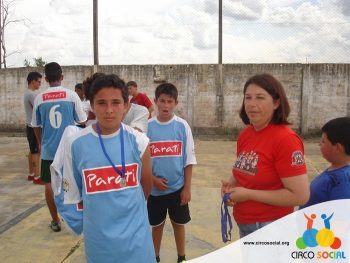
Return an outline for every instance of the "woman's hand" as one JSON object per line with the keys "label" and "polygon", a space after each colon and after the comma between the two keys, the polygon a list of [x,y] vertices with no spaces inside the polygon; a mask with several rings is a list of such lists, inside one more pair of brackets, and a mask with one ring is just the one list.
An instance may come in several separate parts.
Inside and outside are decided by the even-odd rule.
{"label": "woman's hand", "polygon": [[[229,181],[221,180],[222,185],[221,188],[221,195],[222,199],[225,193],[230,193],[234,187],[235,183],[234,179],[231,179],[230,177]],[[234,202],[233,202],[230,197],[230,199],[226,202],[228,206],[233,206]]]}
{"label": "woman's hand", "polygon": [[245,201],[250,200],[249,194],[251,190],[243,187],[233,187],[230,194],[230,200],[233,202],[241,202]]}
{"label": "woman's hand", "polygon": [[300,205],[305,203],[309,198],[309,187],[307,174],[297,176],[289,177],[281,179],[283,184],[284,188],[275,190],[264,190],[250,189],[242,187],[232,187],[230,195],[230,200],[236,202],[241,202],[251,200],[275,206],[280,206],[287,207]]}
{"label": "woman's hand", "polygon": [[224,194],[230,192],[230,190],[232,187],[229,181],[221,180],[221,196],[222,198]]}

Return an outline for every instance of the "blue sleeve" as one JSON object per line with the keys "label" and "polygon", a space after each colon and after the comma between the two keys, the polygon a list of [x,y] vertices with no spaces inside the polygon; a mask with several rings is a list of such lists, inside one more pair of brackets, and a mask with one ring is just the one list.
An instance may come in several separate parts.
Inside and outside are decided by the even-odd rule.
{"label": "blue sleeve", "polygon": [[300,209],[324,202],[329,201],[329,192],[330,184],[328,178],[329,177],[323,176],[322,174],[318,176],[311,182],[310,187],[310,197],[307,203],[303,205],[298,209]]}
{"label": "blue sleeve", "polygon": [[333,187],[332,186],[329,192],[329,199],[331,200],[346,199],[350,199],[350,178],[348,177],[344,178],[341,179],[343,180],[338,180]]}

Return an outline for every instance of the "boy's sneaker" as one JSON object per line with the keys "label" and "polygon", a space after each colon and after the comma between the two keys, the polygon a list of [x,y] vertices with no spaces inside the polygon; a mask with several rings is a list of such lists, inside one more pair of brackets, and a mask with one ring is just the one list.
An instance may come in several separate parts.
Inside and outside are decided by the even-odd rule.
{"label": "boy's sneaker", "polygon": [[33,184],[42,185],[44,185],[46,183],[42,181],[40,177],[41,176],[36,176],[38,177],[34,177],[33,180]]}
{"label": "boy's sneaker", "polygon": [[29,181],[33,181],[35,177],[34,174],[29,174],[27,177],[28,182]]}
{"label": "boy's sneaker", "polygon": [[60,223],[59,223],[52,221],[51,220],[51,224],[48,226],[55,232],[60,232],[61,230],[61,228]]}
{"label": "boy's sneaker", "polygon": [[185,255],[181,256],[178,256],[178,260],[177,261],[178,263],[185,262],[186,262],[186,260]]}
{"label": "boy's sneaker", "polygon": [[159,263],[160,261],[160,257],[158,256],[156,256],[156,262]]}

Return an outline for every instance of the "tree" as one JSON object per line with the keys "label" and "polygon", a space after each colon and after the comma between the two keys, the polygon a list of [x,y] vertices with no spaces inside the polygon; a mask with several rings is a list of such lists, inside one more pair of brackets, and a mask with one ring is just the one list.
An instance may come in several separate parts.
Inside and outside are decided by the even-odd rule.
{"label": "tree", "polygon": [[26,58],[24,61],[24,66],[27,67],[32,67],[30,63]]}
{"label": "tree", "polygon": [[5,30],[8,25],[12,23],[24,23],[25,25],[26,19],[13,19],[11,16],[12,7],[16,0],[0,0],[0,68],[4,67],[5,69],[7,66],[6,61],[7,57],[20,52],[19,50],[11,51],[13,52],[7,53],[7,51],[5,41]]}
{"label": "tree", "polygon": [[[40,56],[41,57],[33,58],[34,62],[33,67],[44,67],[46,63],[47,62],[43,61],[42,57]],[[32,67],[31,63],[26,58],[24,61],[24,66],[27,67]]]}
{"label": "tree", "polygon": [[37,58],[34,58],[34,65],[37,67],[44,67],[46,63],[45,60],[44,62],[41,56]]}

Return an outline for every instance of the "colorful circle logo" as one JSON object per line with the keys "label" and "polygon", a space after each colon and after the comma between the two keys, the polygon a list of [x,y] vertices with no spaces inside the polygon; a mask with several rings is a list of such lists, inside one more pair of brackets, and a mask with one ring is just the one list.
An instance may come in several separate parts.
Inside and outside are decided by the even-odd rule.
{"label": "colorful circle logo", "polygon": [[304,249],[308,247],[315,247],[319,246],[324,247],[329,247],[333,249],[338,249],[341,245],[341,240],[337,237],[336,237],[331,229],[330,222],[331,218],[333,217],[334,213],[332,213],[328,218],[326,214],[322,214],[321,217],[324,223],[325,227],[319,230],[313,228],[313,223],[316,218],[316,214],[311,214],[310,217],[304,213],[304,215],[307,220],[307,228],[301,237],[296,240],[296,245],[298,249]]}

